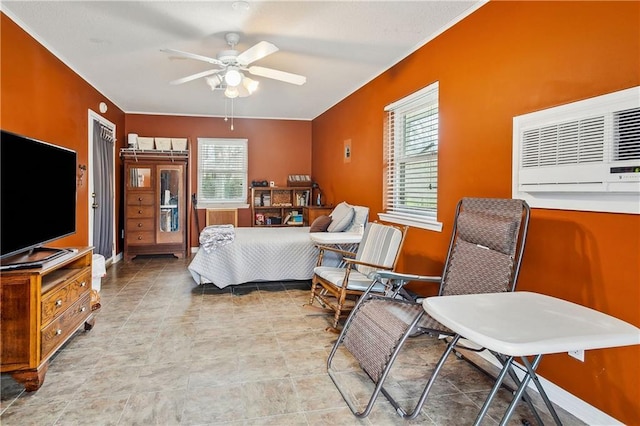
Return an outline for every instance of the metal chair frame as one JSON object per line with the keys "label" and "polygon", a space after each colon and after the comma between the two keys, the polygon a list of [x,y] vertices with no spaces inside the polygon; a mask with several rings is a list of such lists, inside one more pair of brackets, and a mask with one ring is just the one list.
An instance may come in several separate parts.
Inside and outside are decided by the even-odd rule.
{"label": "metal chair frame", "polygon": [[[420,323],[426,314],[420,303],[404,289],[404,285],[411,281],[426,282],[440,282],[439,296],[445,295],[445,284],[457,238],[458,226],[458,219],[465,202],[464,198],[457,204],[454,223],[442,277],[398,273],[390,271],[379,271],[371,285],[356,303],[331,351],[327,361],[327,371],[345,401],[355,416],[361,418],[366,417],[371,411],[378,396],[381,392],[403,418],[413,419],[418,416],[438,375],[441,370],[448,355],[457,348],[479,351],[484,349],[461,344],[455,333],[443,326],[432,328],[421,327]],[[340,386],[332,366],[332,362],[339,347],[347,339],[354,320],[364,305],[378,303],[392,302],[397,310],[403,311],[406,328],[394,347],[383,370],[375,378],[363,367],[364,371],[375,384],[375,389],[364,410],[360,411]],[[453,340],[449,341],[446,350],[433,371],[415,407],[410,411],[405,410],[389,393],[383,386],[396,359],[408,338],[420,333],[427,333],[435,337],[450,336]],[[530,210],[526,202],[519,200],[522,204],[522,214],[514,249],[513,266],[507,291],[515,290],[525,246],[528,229]],[[530,407],[540,425],[543,424],[529,396],[524,391],[522,398]],[[387,289],[384,295],[371,292],[372,287],[383,283]],[[509,375],[518,387],[520,382],[516,374],[510,368]],[[502,365],[507,362],[504,358],[494,354]]]}

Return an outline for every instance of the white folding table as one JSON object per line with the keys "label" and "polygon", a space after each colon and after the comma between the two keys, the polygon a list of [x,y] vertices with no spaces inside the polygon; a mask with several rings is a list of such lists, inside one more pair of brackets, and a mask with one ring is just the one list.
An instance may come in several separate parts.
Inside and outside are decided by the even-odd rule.
{"label": "white folding table", "polygon": [[[450,343],[441,361],[446,359],[460,338],[465,338],[499,355],[503,367],[474,424],[479,425],[507,374],[514,378],[513,365],[515,356],[520,358],[527,369],[500,424],[506,425],[525,389],[532,379],[556,423],[561,423],[535,372],[544,354],[624,346],[640,344],[640,329],[619,319],[595,310],[560,299],[536,293],[523,292],[511,292],[430,297],[423,300],[423,307],[428,314],[457,334]],[[528,357],[533,357],[533,361],[529,361]]]}

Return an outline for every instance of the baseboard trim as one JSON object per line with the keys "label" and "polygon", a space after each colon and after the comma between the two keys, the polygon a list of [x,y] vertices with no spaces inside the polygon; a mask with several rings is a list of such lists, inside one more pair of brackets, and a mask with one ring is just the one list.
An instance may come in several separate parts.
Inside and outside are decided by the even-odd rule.
{"label": "baseboard trim", "polygon": [[[623,423],[594,407],[541,376],[538,375],[539,380],[548,396],[551,401],[574,416],[587,424],[596,426],[597,425],[623,425]],[[486,350],[479,353],[482,358],[499,368],[502,368],[498,361],[489,353]],[[515,368],[518,377],[522,380],[524,373]],[[528,388],[534,390],[537,394],[537,388],[530,382]]]}

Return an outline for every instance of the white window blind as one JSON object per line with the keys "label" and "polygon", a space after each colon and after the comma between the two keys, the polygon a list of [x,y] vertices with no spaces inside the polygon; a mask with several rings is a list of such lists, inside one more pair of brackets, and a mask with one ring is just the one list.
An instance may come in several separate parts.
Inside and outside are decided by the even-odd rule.
{"label": "white window blind", "polygon": [[247,185],[248,151],[248,139],[232,139],[198,138],[198,204],[229,204],[246,203]]}
{"label": "white window blind", "polygon": [[437,230],[441,230],[441,225],[437,222],[438,156],[438,127],[439,123],[438,90],[438,82],[385,107],[386,117],[384,141],[385,175],[384,201],[386,212],[380,216],[383,220]]}

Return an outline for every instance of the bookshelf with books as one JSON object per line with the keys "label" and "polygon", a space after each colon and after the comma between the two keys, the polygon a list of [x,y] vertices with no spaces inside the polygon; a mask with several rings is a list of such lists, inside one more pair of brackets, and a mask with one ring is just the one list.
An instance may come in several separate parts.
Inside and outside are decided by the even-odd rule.
{"label": "bookshelf with books", "polygon": [[303,226],[303,222],[302,218],[303,208],[311,203],[311,187],[251,187],[251,204],[252,226]]}

